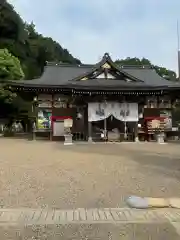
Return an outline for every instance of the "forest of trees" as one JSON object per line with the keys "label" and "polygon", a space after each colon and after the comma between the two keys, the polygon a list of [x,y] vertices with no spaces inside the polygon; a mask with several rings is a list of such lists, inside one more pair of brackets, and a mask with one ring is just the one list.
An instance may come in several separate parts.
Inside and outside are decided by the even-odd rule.
{"label": "forest of trees", "polygon": [[14,9],[12,5],[7,2],[9,1],[5,0],[0,2],[0,78],[1,82],[0,91],[0,106],[1,110],[0,114],[0,118],[3,118],[9,116],[17,115],[22,106],[27,106],[23,100],[18,96],[7,89],[5,84],[7,80],[30,79],[37,78],[42,74],[46,61],[53,61],[60,62],[73,63],[80,64],[81,62],[70,54],[67,49],[63,49],[60,44],[56,42],[50,37],[45,37],[40,34],[36,32],[35,27],[33,23],[29,24],[24,21]]}
{"label": "forest of trees", "polygon": [[120,65],[149,65],[153,67],[159,75],[169,80],[175,81],[176,79],[177,81],[177,77],[175,72],[171,70],[169,70],[164,67],[160,67],[152,64],[148,59],[144,58],[140,59],[135,57],[133,58],[131,58],[127,57],[126,59],[117,60],[116,63]]}
{"label": "forest of trees", "polygon": [[20,60],[25,76],[25,79],[31,79],[41,75],[44,66],[46,61],[60,61],[70,63],[81,63],[79,59],[74,58],[68,51],[67,49],[63,49],[60,44],[56,42],[50,37],[45,37],[40,34],[36,33],[35,27],[33,23],[29,24],[23,21],[19,15],[14,9],[12,5],[7,2],[9,1],[5,1],[0,4],[0,49],[7,48],[10,52],[12,54]]}
{"label": "forest of trees", "polygon": [[[15,109],[17,110],[18,106],[16,105],[23,102],[18,100],[17,101],[17,96],[8,90],[5,85],[6,80],[31,79],[37,78],[42,74],[46,61],[55,62],[64,62],[72,64],[81,64],[80,60],[75,58],[71,55],[67,49],[63,49],[59,43],[55,41],[50,37],[46,37],[40,34],[35,30],[35,25],[32,23],[26,23],[15,10],[12,5],[8,3],[8,0],[4,0],[0,4],[0,78],[1,82],[0,93],[0,102],[1,114],[3,113],[2,109],[9,109],[10,113],[14,107],[15,102],[16,104]],[[140,59],[135,57],[133,58],[129,58],[118,60],[115,62],[120,65],[152,65],[161,76],[165,77],[170,80],[176,80],[176,73],[165,68],[154,66],[149,60],[144,58]]]}

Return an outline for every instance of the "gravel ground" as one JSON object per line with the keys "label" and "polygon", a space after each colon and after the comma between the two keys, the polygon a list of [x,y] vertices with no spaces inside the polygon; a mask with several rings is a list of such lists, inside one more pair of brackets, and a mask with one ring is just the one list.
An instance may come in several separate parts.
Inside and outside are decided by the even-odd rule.
{"label": "gravel ground", "polygon": [[[25,207],[34,208],[40,208],[44,207],[65,209],[82,208],[125,207],[125,197],[132,195],[159,197],[170,197],[175,196],[180,197],[180,153],[178,144],[168,144],[164,145],[152,144],[96,144],[90,145],[86,144],[82,144],[71,146],[64,146],[60,143],[41,141],[30,141],[14,139],[8,139],[0,138],[0,207],[9,208],[21,208]],[[135,239],[144,240],[152,239],[156,240],[163,239],[179,239],[177,229],[180,229],[179,224],[175,228],[170,224],[140,224],[73,224],[54,226],[56,225],[40,226],[37,225],[24,227],[6,226],[0,226],[0,239],[6,240],[15,239],[21,239],[54,240],[58,239],[87,240],[125,239],[130,240]]]}
{"label": "gravel ground", "polygon": [[180,196],[180,153],[178,144],[172,144],[160,145],[147,143],[149,144],[96,144],[90,145],[86,144],[82,144],[71,146],[64,146],[60,143],[41,141],[31,141],[12,139],[2,139],[0,141],[0,203],[1,207],[12,208],[25,207],[34,208],[45,207],[66,209],[79,208],[125,207],[125,198],[132,195],[159,197],[165,197]]}

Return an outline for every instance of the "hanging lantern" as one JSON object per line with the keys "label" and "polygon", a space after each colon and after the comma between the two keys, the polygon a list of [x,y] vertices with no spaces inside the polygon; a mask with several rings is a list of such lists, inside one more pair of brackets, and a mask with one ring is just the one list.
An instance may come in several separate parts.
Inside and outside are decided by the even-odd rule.
{"label": "hanging lantern", "polygon": [[72,108],[74,106],[71,104],[69,104],[69,108]]}
{"label": "hanging lantern", "polygon": [[77,119],[82,119],[82,117],[83,117],[81,113],[78,112],[77,115]]}
{"label": "hanging lantern", "polygon": [[35,101],[37,101],[37,96],[36,96],[32,99]]}

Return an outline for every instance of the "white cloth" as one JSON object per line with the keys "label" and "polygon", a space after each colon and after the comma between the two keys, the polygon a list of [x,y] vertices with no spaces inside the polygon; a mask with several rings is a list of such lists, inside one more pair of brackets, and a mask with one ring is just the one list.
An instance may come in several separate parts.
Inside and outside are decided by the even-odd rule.
{"label": "white cloth", "polygon": [[88,121],[90,122],[103,120],[103,119],[107,118],[112,115],[117,119],[121,121],[131,122],[138,121],[138,103],[129,103],[123,102],[125,103],[111,102],[105,102],[97,103],[99,102],[95,102],[91,103],[88,103]]}

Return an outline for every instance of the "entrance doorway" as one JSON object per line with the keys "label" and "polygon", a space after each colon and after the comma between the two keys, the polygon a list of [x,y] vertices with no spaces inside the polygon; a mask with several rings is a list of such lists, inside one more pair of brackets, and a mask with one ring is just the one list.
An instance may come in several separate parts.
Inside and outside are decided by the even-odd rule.
{"label": "entrance doorway", "polygon": [[[134,141],[134,137],[135,122],[124,122],[117,119],[111,115],[111,116],[106,119],[107,120],[102,120],[94,122],[92,122],[92,137],[93,141]],[[107,132],[107,138],[105,138],[105,129]]]}

